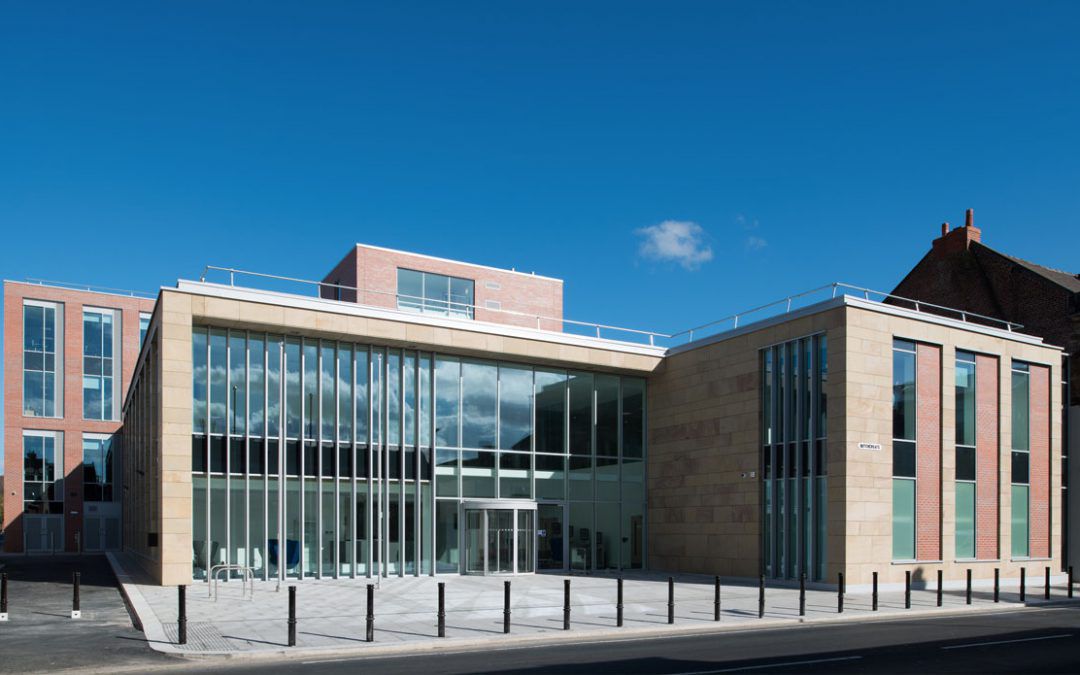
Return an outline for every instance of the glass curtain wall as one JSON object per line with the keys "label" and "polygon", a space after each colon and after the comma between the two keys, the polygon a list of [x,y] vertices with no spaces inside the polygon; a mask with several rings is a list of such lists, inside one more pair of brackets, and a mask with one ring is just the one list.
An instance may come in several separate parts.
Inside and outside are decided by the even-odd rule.
{"label": "glass curtain wall", "polygon": [[471,499],[536,500],[565,505],[567,523],[583,569],[644,568],[645,388],[644,379],[537,368],[359,344],[199,326],[193,330],[193,564],[195,579],[206,579],[216,565],[235,564],[251,567],[260,578],[322,578],[462,572],[461,504]]}
{"label": "glass curtain wall", "polygon": [[827,427],[826,423],[827,339],[823,333],[775,345],[761,351],[762,405],[763,551],[764,573],[772,578],[797,578],[804,573],[813,581],[824,578],[827,510]]}

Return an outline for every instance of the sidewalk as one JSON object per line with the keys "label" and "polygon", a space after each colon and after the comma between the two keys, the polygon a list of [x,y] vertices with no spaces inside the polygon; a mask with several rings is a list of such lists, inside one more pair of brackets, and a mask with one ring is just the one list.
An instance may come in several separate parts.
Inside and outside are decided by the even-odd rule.
{"label": "sidewalk", "polygon": [[[337,654],[364,655],[485,648],[557,642],[668,635],[787,626],[805,622],[882,619],[980,611],[1007,611],[1045,604],[1042,584],[1028,585],[1026,603],[1020,603],[1015,584],[1005,585],[995,605],[991,588],[976,588],[971,605],[966,604],[964,590],[944,590],[942,607],[936,607],[936,590],[912,590],[911,609],[905,609],[903,590],[879,593],[878,611],[872,611],[870,592],[846,593],[843,613],[838,613],[836,591],[806,590],[806,617],[800,617],[798,588],[767,587],[764,619],[758,617],[758,588],[744,579],[722,579],[721,621],[714,622],[714,578],[700,575],[676,575],[674,625],[668,625],[667,575],[642,573],[624,575],[624,627],[616,628],[617,583],[615,577],[538,575],[511,577],[511,634],[503,634],[503,578],[467,576],[384,578],[375,591],[374,643],[365,642],[366,579],[297,582],[297,647],[287,647],[288,584],[256,581],[253,598],[236,580],[220,584],[216,601],[205,584],[195,584],[187,589],[188,645],[177,645],[177,588],[137,583],[123,568],[125,563],[114,555],[109,557],[150,646],[159,651],[190,656],[328,655]],[[437,638],[437,583],[446,582],[446,639]],[[563,631],[563,580],[571,579],[571,630]],[[1068,602],[1064,582],[1052,588],[1052,602]]]}

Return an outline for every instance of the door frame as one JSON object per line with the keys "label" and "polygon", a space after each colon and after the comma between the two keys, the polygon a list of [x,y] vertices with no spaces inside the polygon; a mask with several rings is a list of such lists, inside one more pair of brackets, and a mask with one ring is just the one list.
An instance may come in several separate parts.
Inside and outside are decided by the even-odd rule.
{"label": "door frame", "polygon": [[[509,576],[535,573],[537,552],[536,541],[537,517],[536,518],[537,502],[530,500],[462,500],[459,505],[459,523],[463,524],[459,529],[459,549],[462,553],[460,564],[460,573],[464,575],[481,576]],[[512,546],[513,572],[492,572],[488,570],[488,510],[512,510],[513,545]],[[518,572],[517,558],[519,530],[517,524],[517,511],[533,511],[533,572]],[[481,523],[482,531],[480,539],[482,546],[483,571],[469,571],[468,526],[467,511],[478,511],[482,512]]]}
{"label": "door frame", "polygon": [[[535,553],[536,557],[534,567],[538,573],[564,574],[569,572],[569,539],[566,535],[567,529],[567,521],[569,505],[566,501],[552,500],[538,502],[538,510],[534,528],[536,535]],[[559,507],[561,511],[560,525],[562,529],[562,565],[561,569],[547,568],[540,570],[539,565],[539,507]]]}

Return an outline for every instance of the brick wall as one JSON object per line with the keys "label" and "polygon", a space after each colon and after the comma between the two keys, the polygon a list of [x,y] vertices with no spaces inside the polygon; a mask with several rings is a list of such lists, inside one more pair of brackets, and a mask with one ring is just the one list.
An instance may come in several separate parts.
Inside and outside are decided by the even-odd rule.
{"label": "brick wall", "polygon": [[941,560],[941,347],[919,343],[917,348],[916,397],[917,416],[916,431],[917,450],[916,517],[916,557],[920,560]]}
{"label": "brick wall", "polygon": [[976,362],[976,559],[996,560],[999,555],[999,487],[1000,446],[999,421],[999,358],[977,354]]}
{"label": "brick wall", "polygon": [[[474,280],[475,319],[480,321],[557,331],[562,331],[563,301],[563,284],[560,280],[529,274],[367,246],[357,245],[323,280],[329,283],[341,283],[359,288],[358,297],[344,295],[342,299],[378,307],[397,308],[397,269],[403,268]],[[322,297],[335,297],[332,289],[323,289]],[[349,267],[355,267],[350,276]]]}
{"label": "brick wall", "polygon": [[[120,427],[120,422],[84,420],[82,394],[83,306],[121,310],[121,368],[119,401],[123,401],[139,352],[139,313],[152,311],[155,300],[13,282],[4,282],[4,366],[6,374],[4,388],[4,467],[7,480],[3,496],[4,506],[5,552],[21,552],[23,548],[22,511],[23,490],[22,435],[24,430],[59,431],[64,433],[63,454],[65,517],[65,550],[76,551],[75,534],[82,531],[83,505],[82,466],[82,433],[114,434]],[[63,304],[63,418],[24,417],[22,385],[23,305],[24,298]],[[121,412],[118,408],[114,413],[118,419]]]}
{"label": "brick wall", "polygon": [[1050,497],[1050,413],[1049,368],[1032,365],[1030,369],[1030,458],[1029,473],[1030,495],[1030,556],[1034,558],[1050,557],[1050,522],[1051,516]]}

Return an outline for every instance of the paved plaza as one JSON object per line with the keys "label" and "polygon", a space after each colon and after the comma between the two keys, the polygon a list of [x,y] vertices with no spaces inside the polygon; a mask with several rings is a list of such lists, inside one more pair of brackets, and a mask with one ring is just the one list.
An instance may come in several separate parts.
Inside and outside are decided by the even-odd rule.
{"label": "paved plaza", "polygon": [[[256,581],[251,594],[236,580],[220,583],[216,599],[206,584],[195,584],[187,589],[188,645],[177,645],[177,588],[144,584],[127,574],[125,559],[112,557],[122,585],[152,647],[160,651],[193,655],[297,652],[370,654],[449,648],[468,648],[572,639],[597,639],[789,625],[801,621],[831,621],[934,613],[1016,609],[1046,603],[1041,576],[1029,581],[1025,603],[1020,602],[1015,580],[1003,580],[999,603],[994,603],[992,587],[975,587],[971,605],[967,605],[964,588],[945,588],[940,609],[935,588],[911,591],[911,609],[905,609],[904,590],[892,588],[879,594],[878,610],[874,612],[869,588],[850,589],[844,596],[843,613],[839,613],[836,590],[806,590],[805,617],[799,615],[799,590],[795,587],[767,587],[764,618],[758,616],[758,586],[744,579],[722,579],[721,621],[714,621],[714,578],[688,574],[675,576],[674,624],[668,624],[668,576],[648,573],[624,574],[624,627],[616,627],[617,579],[612,576],[526,575],[511,578],[511,633],[503,634],[504,578],[464,576],[395,578],[374,580],[374,642],[366,642],[366,579],[297,582],[296,648],[288,647],[288,584]],[[445,639],[437,638],[438,582],[445,582]],[[564,579],[571,579],[570,631],[563,630]],[[1055,577],[1051,601],[1066,601],[1066,580]]]}

